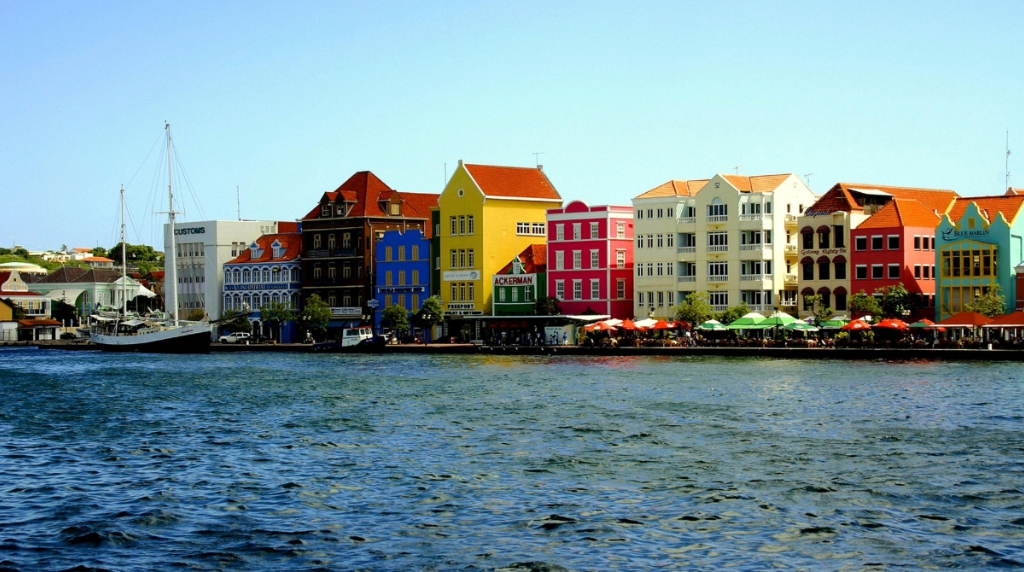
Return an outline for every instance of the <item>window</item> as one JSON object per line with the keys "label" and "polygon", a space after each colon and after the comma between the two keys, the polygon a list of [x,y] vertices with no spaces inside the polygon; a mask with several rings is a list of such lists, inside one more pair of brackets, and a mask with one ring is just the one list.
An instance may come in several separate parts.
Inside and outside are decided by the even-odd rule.
{"label": "window", "polygon": [[883,236],[871,236],[871,249],[875,251],[879,251],[883,249]]}
{"label": "window", "polygon": [[640,219],[644,218],[643,215],[643,209],[637,209],[636,212],[637,218]]}
{"label": "window", "polygon": [[321,216],[324,217],[329,217],[331,214],[331,208],[329,204],[326,204],[321,206]]}
{"label": "window", "polygon": [[826,261],[818,264],[819,280],[830,280],[830,268],[831,264]]}
{"label": "window", "polygon": [[600,281],[597,279],[590,279],[590,298],[593,300],[597,300],[601,298],[600,293]]}
{"label": "window", "polygon": [[647,218],[654,218],[653,215],[653,209],[647,209]]}
{"label": "window", "polygon": [[709,232],[707,236],[709,250],[722,251],[727,250],[728,240],[728,232]]}
{"label": "window", "polygon": [[590,222],[590,239],[595,239],[599,238],[599,223],[595,222]]}
{"label": "window", "polygon": [[450,301],[453,302],[458,302],[458,287],[457,283],[452,282],[450,288],[451,288]]}
{"label": "window", "polygon": [[655,275],[659,276],[663,276],[664,275],[663,271],[664,263],[660,262],[656,263],[657,274]]}
{"label": "window", "polygon": [[463,214],[458,217],[459,219],[459,234],[466,234],[466,218]]}
{"label": "window", "polygon": [[412,309],[416,309],[420,308],[419,297],[419,295],[415,294],[414,293],[411,297],[411,305]]}
{"label": "window", "polygon": [[879,265],[872,265],[871,269],[872,271],[872,279],[883,279],[883,265],[877,264]]}
{"label": "window", "polygon": [[923,250],[934,250],[934,237],[924,236],[923,239]]}
{"label": "window", "polygon": [[647,266],[647,274],[646,274],[648,277],[653,276],[653,267],[654,267],[653,263],[647,263],[646,268]]}
{"label": "window", "polygon": [[328,266],[328,278],[332,280],[336,278],[336,267],[334,263],[330,263]]}
{"label": "window", "polygon": [[658,306],[664,306],[664,292],[659,291],[657,294]]}
{"label": "window", "polygon": [[590,252],[590,269],[596,269],[600,267],[600,255],[599,250],[592,249]]}
{"label": "window", "polygon": [[320,249],[322,245],[321,240],[321,235],[319,234],[314,234],[313,239],[313,249]]}
{"label": "window", "polygon": [[802,234],[802,248],[806,250],[810,250],[814,249],[814,241],[813,243],[814,238],[813,233],[809,232]]}
{"label": "window", "polygon": [[582,300],[582,280],[573,280],[573,300]]}
{"label": "window", "polygon": [[814,266],[813,262],[807,262],[802,264],[803,276],[803,280],[809,281],[814,280]]}
{"label": "window", "polygon": [[581,240],[581,223],[573,223],[573,240]]}
{"label": "window", "polygon": [[839,225],[835,225],[833,228],[834,244],[835,248],[845,248],[844,226]]}
{"label": "window", "polygon": [[888,264],[888,279],[900,279],[900,264]]}
{"label": "window", "polygon": [[385,286],[391,286],[393,285],[392,272],[390,271],[386,271],[385,274]]}
{"label": "window", "polygon": [[519,288],[515,287],[511,288],[511,298],[512,302],[518,302],[518,294]]}
{"label": "window", "polygon": [[532,301],[532,291],[531,287],[527,287],[523,289],[524,295],[524,301],[528,302]]}
{"label": "window", "polygon": [[621,249],[616,251],[616,268],[624,268],[625,264],[625,250]]}
{"label": "window", "polygon": [[450,219],[450,234],[452,235],[456,235],[457,233],[457,217],[455,216],[451,216]]}
{"label": "window", "polygon": [[859,280],[866,280],[868,275],[867,266],[865,265],[855,265],[855,278]]}
{"label": "window", "polygon": [[867,237],[861,236],[857,236],[855,239],[855,251],[867,251]]}
{"label": "window", "polygon": [[531,230],[532,230],[531,234],[539,236],[546,236],[546,227],[545,223],[532,223]]}
{"label": "window", "polygon": [[565,300],[565,287],[564,280],[555,280],[555,295],[556,299],[561,300]]}
{"label": "window", "polygon": [[[916,264],[915,266],[914,264],[914,278],[917,279],[921,279],[922,277],[921,266],[920,264]],[[919,238],[920,237],[915,237],[915,241],[916,243]]]}
{"label": "window", "polygon": [[385,248],[385,261],[392,261],[392,246],[391,248],[390,246]]}
{"label": "window", "polygon": [[453,269],[458,267],[457,262],[457,252],[455,249],[451,249],[450,252],[450,268],[454,268]]}
{"label": "window", "polygon": [[915,235],[914,238],[914,250],[917,251],[921,250],[921,238],[923,238],[919,235]]}
{"label": "window", "polygon": [[385,308],[391,307],[392,305],[392,296],[390,295],[385,295],[385,300],[384,304]]}
{"label": "window", "polygon": [[616,283],[616,299],[623,299],[625,296],[625,292],[626,282],[622,279],[618,279]]}
{"label": "window", "polygon": [[847,295],[844,293],[840,293],[838,292],[834,294],[835,296],[835,310],[840,311],[847,311]]}
{"label": "window", "polygon": [[468,215],[467,218],[467,233],[471,235],[474,234],[474,219],[473,215]]}
{"label": "window", "polygon": [[673,263],[665,263],[666,275],[671,276],[673,275],[673,271],[675,264]]}
{"label": "window", "polygon": [[616,237],[620,239],[625,238],[625,222],[616,222]]}
{"label": "window", "polygon": [[670,234],[666,235],[666,246],[670,248],[674,248],[674,241],[675,235],[673,234]]}
{"label": "window", "polygon": [[708,262],[708,277],[728,276],[728,262]]}
{"label": "window", "polygon": [[400,215],[400,203],[393,203],[391,204],[390,205],[390,215],[391,215],[395,216]]}
{"label": "window", "polygon": [[405,247],[404,245],[400,245],[397,249],[398,257],[398,261],[405,261]]}
{"label": "window", "polygon": [[637,277],[642,277],[643,275],[643,264],[637,264],[636,267],[636,273]]}
{"label": "window", "polygon": [[561,241],[565,240],[564,239],[564,226],[563,224],[559,224],[555,226],[556,232],[556,240]]}
{"label": "window", "polygon": [[658,208],[657,211],[657,218],[663,218],[663,210],[662,208]]}
{"label": "window", "polygon": [[[313,278],[316,279],[320,279],[321,277],[322,269],[320,264],[315,264],[313,270]],[[247,275],[248,271],[246,271]]]}
{"label": "window", "polygon": [[638,249],[642,249],[643,247],[643,235],[637,235],[636,240],[636,248]]}
{"label": "window", "polygon": [[406,277],[405,271],[399,271],[398,274],[398,285],[400,286],[404,286],[406,285],[405,281],[405,277]]}
{"label": "window", "polygon": [[830,248],[830,236],[829,232],[818,232],[819,249],[826,249]]}
{"label": "window", "polygon": [[577,250],[573,252],[573,269],[577,269],[577,270],[582,268],[582,251]]}
{"label": "window", "polygon": [[710,292],[709,294],[710,302],[712,306],[723,307],[727,307],[729,303],[728,298],[728,292],[717,291],[715,292]]}
{"label": "window", "polygon": [[459,268],[465,268],[466,266],[466,250],[464,249],[459,249]]}
{"label": "window", "polygon": [[418,245],[412,245],[411,248],[411,255],[410,259],[413,260],[419,260],[419,252]]}
{"label": "window", "polygon": [[342,236],[342,248],[346,249],[350,249],[352,246],[351,237],[351,233],[345,232]]}
{"label": "window", "polygon": [[654,235],[647,235],[647,245],[646,243],[647,248],[653,248],[654,244]]}
{"label": "window", "polygon": [[727,216],[727,205],[721,203],[720,199],[716,198],[713,203],[707,206],[707,216],[712,217],[723,217]]}
{"label": "window", "polygon": [[464,283],[459,283],[459,293],[460,301],[465,301],[467,300],[466,295],[466,284]]}
{"label": "window", "polygon": [[928,265],[923,265],[923,273],[922,271],[923,279],[927,280],[932,278],[931,277],[929,272],[930,270],[930,266]]}
{"label": "window", "polygon": [[467,249],[467,267],[474,269],[475,265],[474,249]]}
{"label": "window", "polygon": [[846,262],[834,262],[834,279],[839,280],[845,280],[847,277],[846,266]]}
{"label": "window", "polygon": [[888,235],[888,250],[899,250],[900,246],[900,235]]}
{"label": "window", "polygon": [[411,284],[414,285],[418,285],[419,283],[419,275],[418,270],[412,270],[411,273]]}
{"label": "window", "polygon": [[555,270],[564,270],[564,251],[559,250],[555,252]]}

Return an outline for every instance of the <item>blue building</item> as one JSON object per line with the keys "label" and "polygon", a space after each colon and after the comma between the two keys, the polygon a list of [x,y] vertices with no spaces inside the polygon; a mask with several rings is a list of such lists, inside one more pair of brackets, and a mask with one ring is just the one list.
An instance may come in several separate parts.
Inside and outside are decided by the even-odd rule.
{"label": "blue building", "polygon": [[375,245],[376,273],[375,298],[378,304],[375,314],[374,326],[379,329],[381,311],[390,306],[399,305],[411,313],[418,311],[423,303],[430,295],[431,266],[430,261],[430,240],[418,229],[407,229],[404,233],[400,231],[385,231]]}
{"label": "blue building", "polygon": [[301,273],[301,236],[297,223],[281,223],[278,227],[279,233],[263,235],[251,244],[234,259],[224,264],[224,280],[223,309],[249,313],[249,320],[253,326],[253,334],[287,343],[301,342],[306,334],[298,331],[295,321],[282,324],[279,333],[262,318],[260,309],[273,303],[285,304],[296,314],[300,313]]}

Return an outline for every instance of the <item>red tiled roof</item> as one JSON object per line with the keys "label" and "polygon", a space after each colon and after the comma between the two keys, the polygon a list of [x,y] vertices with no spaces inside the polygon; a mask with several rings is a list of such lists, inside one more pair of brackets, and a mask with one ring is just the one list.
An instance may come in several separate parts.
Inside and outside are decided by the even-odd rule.
{"label": "red tiled roof", "polygon": [[857,229],[872,229],[905,227],[924,228],[936,228],[941,220],[939,216],[916,200],[895,198],[858,226]]}
{"label": "red tiled roof", "polygon": [[114,262],[113,259],[108,258],[104,257],[99,257],[93,256],[95,257],[87,257],[82,259],[83,262]]}
{"label": "red tiled roof", "polygon": [[671,180],[639,195],[635,199],[680,196],[693,196],[710,180],[704,179],[702,180]]}
{"label": "red tiled roof", "polygon": [[1006,195],[1024,195],[1024,188],[1017,188],[1009,187],[1007,190]]}
{"label": "red tiled roof", "polygon": [[857,204],[850,190],[877,190],[891,195],[895,198],[913,199],[918,201],[930,210],[937,211],[940,215],[948,211],[953,202],[958,196],[956,192],[951,190],[899,187],[869,184],[837,183],[817,201],[805,211],[805,214],[819,215],[835,212],[844,212],[859,211],[863,208]]}
{"label": "red tiled roof", "polygon": [[403,202],[401,218],[430,219],[429,207],[437,202],[438,195],[432,194],[400,192],[390,188],[370,171],[362,171],[354,174],[334,191],[324,193],[319,203],[302,220],[320,219],[321,207],[325,202],[343,202],[353,204],[346,217],[379,217],[383,218],[391,216],[381,209],[380,203],[398,196]]}
{"label": "red tiled roof", "polygon": [[[532,244],[522,251],[518,256],[523,265],[524,272],[529,274],[536,273],[542,273],[546,271],[546,245],[542,244]],[[511,273],[512,263],[511,261],[496,273],[498,274],[507,274]]]}
{"label": "red tiled roof", "polygon": [[50,319],[28,319],[24,320],[19,320],[18,324],[23,327],[55,326],[60,326],[63,324],[61,322],[56,320]]}
{"label": "red tiled roof", "polygon": [[760,193],[773,191],[781,185],[791,174],[775,174],[773,175],[748,176],[732,175],[719,175],[736,188],[742,192],[756,192]]}
{"label": "red tiled roof", "polygon": [[969,203],[976,203],[982,215],[986,217],[991,224],[997,213],[1002,213],[1008,223],[1012,224],[1019,212],[1024,201],[1024,195],[999,195],[1001,196],[977,197],[966,197],[958,199],[949,212],[950,219],[955,223],[961,219]]}
{"label": "red tiled roof", "polygon": [[465,168],[485,196],[492,197],[503,197],[521,199],[532,199],[561,200],[561,197],[542,170],[538,168],[526,168],[465,164]]}
{"label": "red tiled roof", "polygon": [[[247,247],[234,259],[227,264],[262,262],[291,262],[300,256],[302,244],[301,233],[278,233],[262,235],[255,241],[260,251],[260,256],[255,259],[251,259],[251,250]],[[282,257],[274,258],[272,246],[276,239],[283,249]]]}

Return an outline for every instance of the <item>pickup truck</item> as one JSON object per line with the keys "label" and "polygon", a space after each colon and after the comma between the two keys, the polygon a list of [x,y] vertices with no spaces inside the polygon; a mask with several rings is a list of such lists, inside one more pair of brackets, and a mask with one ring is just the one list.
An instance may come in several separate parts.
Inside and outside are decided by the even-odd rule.
{"label": "pickup truck", "polygon": [[243,343],[248,344],[252,339],[251,335],[247,333],[236,332],[223,336],[221,336],[218,341],[221,343],[229,344],[234,343]]}

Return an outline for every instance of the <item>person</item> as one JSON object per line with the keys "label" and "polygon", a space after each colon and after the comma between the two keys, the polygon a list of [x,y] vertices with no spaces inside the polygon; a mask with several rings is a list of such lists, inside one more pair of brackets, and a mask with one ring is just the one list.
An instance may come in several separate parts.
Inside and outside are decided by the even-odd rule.
{"label": "person", "polygon": [[568,345],[568,338],[567,333],[563,332],[562,341],[562,345]]}

